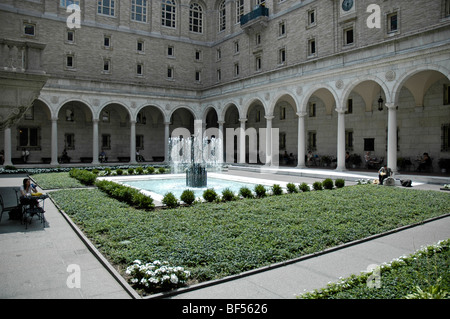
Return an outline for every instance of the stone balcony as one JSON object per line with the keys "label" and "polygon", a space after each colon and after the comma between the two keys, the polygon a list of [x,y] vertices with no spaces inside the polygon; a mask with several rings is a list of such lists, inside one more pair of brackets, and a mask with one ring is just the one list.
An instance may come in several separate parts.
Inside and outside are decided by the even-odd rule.
{"label": "stone balcony", "polygon": [[269,9],[264,6],[260,6],[255,9],[247,14],[242,16],[240,20],[240,25],[243,30],[247,33],[254,32],[259,32],[266,27],[268,22],[269,16]]}
{"label": "stone balcony", "polygon": [[19,121],[36,98],[40,95],[40,91],[47,82],[48,76],[42,67],[42,54],[46,45],[41,43],[8,39],[0,39],[0,131],[10,127]]}

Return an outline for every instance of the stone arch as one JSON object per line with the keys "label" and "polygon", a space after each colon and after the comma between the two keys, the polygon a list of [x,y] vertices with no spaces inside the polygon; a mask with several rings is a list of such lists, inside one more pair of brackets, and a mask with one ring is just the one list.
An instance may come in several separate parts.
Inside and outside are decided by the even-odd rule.
{"label": "stone arch", "polygon": [[282,91],[278,93],[274,99],[272,101],[267,112],[267,115],[273,115],[273,113],[277,104],[281,101],[285,101],[289,104],[294,107],[294,112],[299,112],[299,105],[296,96],[290,92],[285,90],[282,90]]}
{"label": "stone arch", "polygon": [[374,99],[378,99],[381,95],[385,104],[391,101],[391,96],[390,91],[386,84],[382,80],[377,77],[369,76],[364,79],[360,79],[350,82],[343,91],[341,104],[343,109],[347,110],[347,101],[350,95],[353,91],[357,93],[363,100],[365,104],[365,111],[373,111],[372,106]]}
{"label": "stone arch", "polygon": [[[328,114],[331,114],[333,110],[333,106],[337,107],[337,103],[339,103],[339,99],[337,93],[329,85],[325,84],[316,84],[309,89],[305,95],[300,105],[300,112],[307,112],[307,105],[310,98],[314,95],[321,99],[325,104],[326,109]],[[334,106],[333,104],[334,101]]]}

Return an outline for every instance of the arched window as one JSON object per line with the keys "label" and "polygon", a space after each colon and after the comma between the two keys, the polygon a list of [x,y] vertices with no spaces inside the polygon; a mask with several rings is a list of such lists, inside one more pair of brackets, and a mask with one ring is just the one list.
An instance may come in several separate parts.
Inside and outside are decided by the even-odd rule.
{"label": "arched window", "polygon": [[224,31],[226,28],[226,13],[225,0],[221,2],[219,6],[219,31]]}
{"label": "arched window", "polygon": [[163,26],[174,28],[176,27],[175,20],[176,22],[176,6],[175,1],[167,0],[162,0],[162,7],[161,11],[162,23]]}
{"label": "arched window", "polygon": [[190,5],[189,18],[189,29],[191,32],[202,33],[203,31],[203,10],[201,6],[197,3],[193,3]]}

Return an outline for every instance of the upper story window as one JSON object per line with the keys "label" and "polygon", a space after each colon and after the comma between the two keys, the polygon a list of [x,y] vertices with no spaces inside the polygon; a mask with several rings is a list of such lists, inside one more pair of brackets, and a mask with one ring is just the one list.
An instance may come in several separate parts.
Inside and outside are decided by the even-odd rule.
{"label": "upper story window", "polygon": [[71,5],[74,4],[78,5],[79,7],[80,5],[80,1],[78,0],[60,0],[60,7],[66,8]]}
{"label": "upper story window", "polygon": [[115,0],[98,0],[98,13],[103,15],[114,16],[115,16]]}
{"label": "upper story window", "polygon": [[202,33],[203,31],[203,11],[201,6],[197,3],[193,3],[190,5],[189,18],[189,29],[191,32]]}
{"label": "upper story window", "polygon": [[240,20],[241,18],[244,14],[244,0],[236,0],[236,24],[240,23]]}
{"label": "upper story window", "polygon": [[225,1],[222,1],[219,6],[219,31],[224,31],[226,28],[226,8]]}
{"label": "upper story window", "polygon": [[131,11],[131,19],[135,21],[142,22],[147,22],[147,0],[132,0]]}
{"label": "upper story window", "polygon": [[398,15],[396,11],[395,13],[390,14],[387,16],[387,20],[388,26],[387,24],[388,29],[388,33],[393,33],[398,31]]}
{"label": "upper story window", "polygon": [[176,26],[175,22],[176,16],[176,5],[175,1],[167,0],[162,0],[162,7],[161,11],[162,21],[162,25],[168,27],[175,28]]}

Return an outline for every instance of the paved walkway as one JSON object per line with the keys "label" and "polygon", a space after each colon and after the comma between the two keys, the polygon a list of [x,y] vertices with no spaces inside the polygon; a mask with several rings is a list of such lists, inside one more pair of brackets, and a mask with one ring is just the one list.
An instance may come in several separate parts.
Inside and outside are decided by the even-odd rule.
{"label": "paved walkway", "polygon": [[[0,223],[0,299],[21,298],[25,299],[40,298],[48,299],[99,298],[139,298],[105,261],[94,256],[95,248],[82,236],[77,235],[70,223],[57,209],[49,199],[45,203],[47,224],[44,229],[36,217],[26,231],[21,222],[8,220],[8,213],[4,213]],[[298,262],[207,287],[203,284],[181,294],[165,297],[177,299],[185,299],[206,298],[210,299],[227,298],[237,299],[246,298],[293,298],[304,291],[322,287],[330,281],[366,270],[369,265],[387,262],[402,255],[411,253],[423,246],[435,243],[440,240],[450,238],[450,216],[423,225],[408,229]],[[230,170],[227,174],[271,179],[275,181],[296,182],[304,181],[310,183],[323,177],[320,174],[300,177],[290,173],[277,175],[267,172],[260,173]],[[0,176],[0,192],[3,187],[19,187],[24,176],[7,176]],[[439,190],[442,185],[425,184],[419,183],[414,188]],[[74,279],[79,273],[80,287],[68,288],[78,282]],[[79,268],[79,272],[69,269],[74,265]],[[352,180],[353,176],[347,176],[347,180]],[[7,199],[4,206],[8,206]]]}
{"label": "paved walkway", "polygon": [[[46,199],[45,205],[47,225],[44,229],[42,224],[35,216],[27,229],[17,220],[8,220],[8,212],[4,213],[0,222],[0,299],[12,298],[17,299],[56,299],[131,298],[130,294],[124,289],[77,235],[66,220],[49,199]],[[6,176],[0,178],[0,187],[17,187],[21,185],[24,176],[10,177]],[[79,273],[79,288],[75,287],[78,282],[76,277]],[[10,203],[5,198],[6,206]]]}

